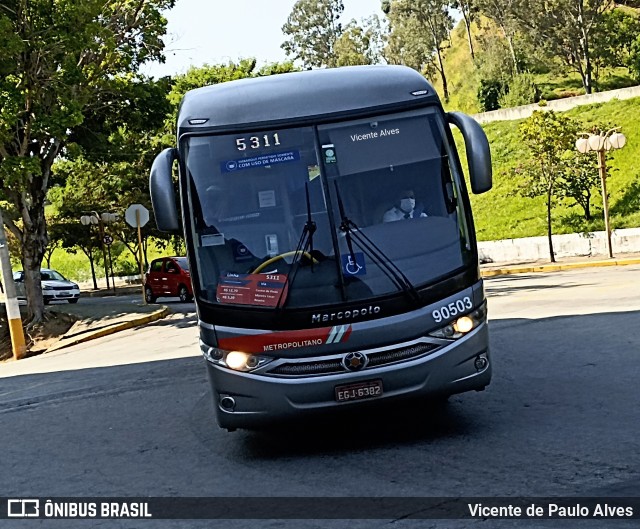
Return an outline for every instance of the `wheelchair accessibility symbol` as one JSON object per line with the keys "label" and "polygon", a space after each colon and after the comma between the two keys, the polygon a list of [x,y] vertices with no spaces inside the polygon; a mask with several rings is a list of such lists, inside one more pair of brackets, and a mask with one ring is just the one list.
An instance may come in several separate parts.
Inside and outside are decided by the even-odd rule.
{"label": "wheelchair accessibility symbol", "polygon": [[353,276],[360,275],[366,275],[366,268],[364,254],[360,252],[356,252],[353,254],[342,255],[342,264],[343,274]]}

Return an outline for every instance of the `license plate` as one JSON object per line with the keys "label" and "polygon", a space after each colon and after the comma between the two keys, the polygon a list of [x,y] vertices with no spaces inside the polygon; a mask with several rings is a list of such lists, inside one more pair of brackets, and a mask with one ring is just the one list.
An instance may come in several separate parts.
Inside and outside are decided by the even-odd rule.
{"label": "license plate", "polygon": [[383,394],[383,389],[382,380],[378,379],[358,383],[336,386],[335,389],[335,398],[337,402],[343,402],[359,400],[372,398],[380,396]]}
{"label": "license plate", "polygon": [[70,295],[70,292],[60,291],[62,292],[58,292],[57,295],[59,297],[65,297]]}

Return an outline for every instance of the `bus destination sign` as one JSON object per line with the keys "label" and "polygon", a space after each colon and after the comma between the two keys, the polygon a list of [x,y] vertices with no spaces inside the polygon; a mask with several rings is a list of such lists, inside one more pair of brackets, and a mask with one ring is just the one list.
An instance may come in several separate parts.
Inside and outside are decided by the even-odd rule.
{"label": "bus destination sign", "polygon": [[271,307],[276,307],[279,301],[286,299],[287,283],[287,276],[283,274],[244,274],[228,273],[220,278],[217,288],[216,296],[219,303],[249,305]]}

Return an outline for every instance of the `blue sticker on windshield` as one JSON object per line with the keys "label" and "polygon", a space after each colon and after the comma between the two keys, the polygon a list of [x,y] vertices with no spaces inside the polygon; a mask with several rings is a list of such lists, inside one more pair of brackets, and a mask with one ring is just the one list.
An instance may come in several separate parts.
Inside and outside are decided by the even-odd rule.
{"label": "blue sticker on windshield", "polygon": [[355,252],[352,254],[341,255],[342,261],[342,267],[343,273],[347,276],[365,275],[366,271],[365,258],[363,253],[359,252]]}
{"label": "blue sticker on windshield", "polygon": [[248,158],[226,161],[221,162],[221,169],[223,173],[227,173],[247,169],[262,167],[289,162],[300,161],[300,153],[296,149],[284,152],[260,155]]}

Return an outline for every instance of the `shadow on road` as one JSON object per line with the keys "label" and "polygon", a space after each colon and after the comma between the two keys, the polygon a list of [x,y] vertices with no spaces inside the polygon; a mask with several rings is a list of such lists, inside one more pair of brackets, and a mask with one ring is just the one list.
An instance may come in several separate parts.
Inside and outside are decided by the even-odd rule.
{"label": "shadow on road", "polygon": [[[577,286],[586,287],[595,285],[594,283],[576,282],[568,282],[560,284],[556,283],[543,284],[539,283],[542,278],[539,274],[523,274],[519,275],[509,275],[493,277],[484,281],[484,290],[488,297],[502,296],[519,292],[531,292],[543,290],[555,290],[573,288]],[[513,283],[525,283],[519,285]]]}
{"label": "shadow on road", "polygon": [[436,442],[440,440],[472,435],[483,427],[452,396],[451,403],[440,402],[410,401],[394,405],[385,404],[362,410],[354,410],[286,424],[266,430],[247,432],[243,438],[243,447],[252,458],[265,459],[288,457],[301,457],[333,453],[337,454],[410,444]]}

